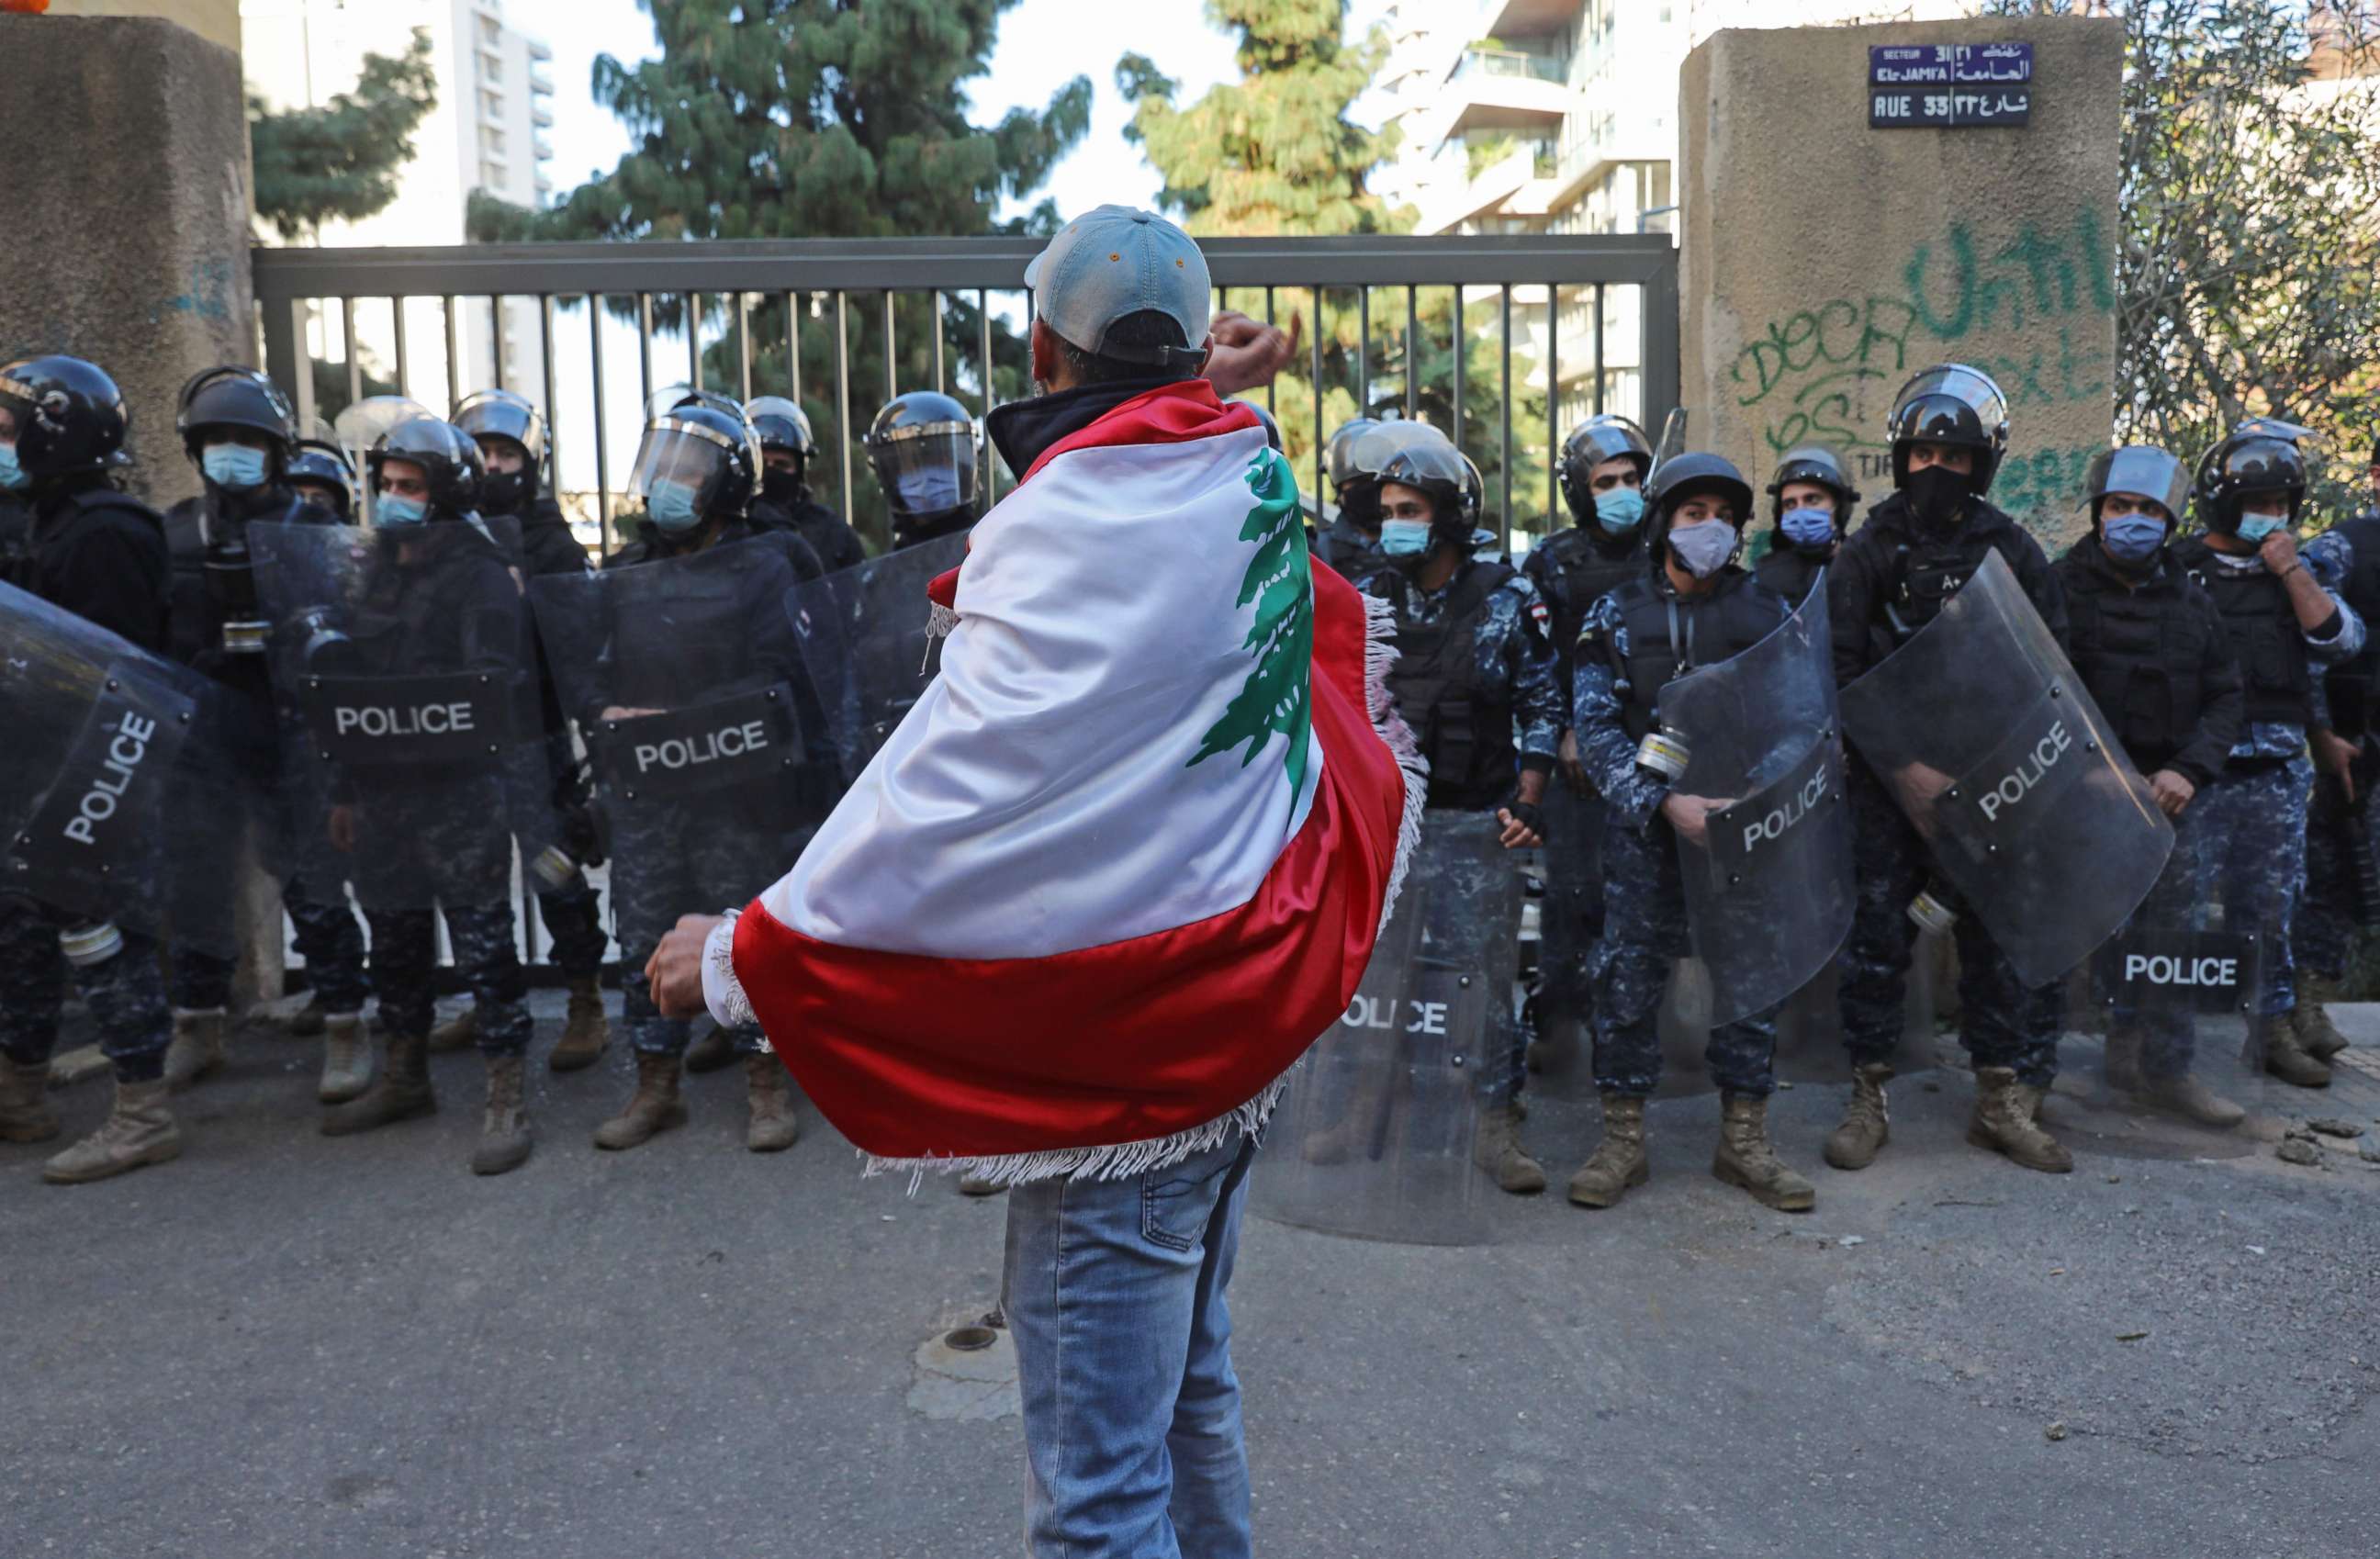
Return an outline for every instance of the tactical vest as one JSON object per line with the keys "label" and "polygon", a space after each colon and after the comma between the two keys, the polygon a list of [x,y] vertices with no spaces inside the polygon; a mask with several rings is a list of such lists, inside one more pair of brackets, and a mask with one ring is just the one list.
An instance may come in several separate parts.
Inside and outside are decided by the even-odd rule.
{"label": "tactical vest", "polygon": [[[2370,729],[2375,684],[2380,684],[2380,646],[2368,641],[2365,649],[2351,660],[2329,670],[2324,677],[2334,729],[2342,735],[2358,738]],[[2331,528],[2352,547],[2355,560],[2341,591],[2349,606],[2363,618],[2368,631],[2380,613],[2380,514],[2367,514],[2340,522]]]}
{"label": "tactical vest", "polygon": [[1728,659],[1759,643],[1791,613],[1782,597],[1760,585],[1740,568],[1730,567],[1708,596],[1686,598],[1660,586],[1647,574],[1621,588],[1617,602],[1628,642],[1628,656],[1615,668],[1628,682],[1628,702],[1622,712],[1622,725],[1632,738],[1639,741],[1657,725],[1658,695],[1668,683],[1685,671]]}
{"label": "tactical vest", "polygon": [[[79,584],[64,576],[61,564],[82,542],[86,531],[103,525],[110,512],[136,519],[153,533],[162,533],[161,517],[130,495],[108,487],[96,486],[43,501],[30,512],[29,543],[13,567],[12,582],[32,594],[79,613],[80,608],[71,598]],[[170,639],[171,622],[161,621],[152,634],[126,636],[143,648],[164,653]]]}
{"label": "tactical vest", "polygon": [[1391,569],[1374,575],[1371,592],[1396,607],[1398,659],[1388,674],[1387,683],[1429,765],[1431,799],[1454,805],[1509,785],[1519,758],[1512,736],[1512,691],[1484,675],[1475,638],[1493,593],[1516,572],[1500,563],[1475,562],[1453,586],[1444,610],[1433,622],[1414,622],[1409,609],[1413,590],[1403,572]]}
{"label": "tactical vest", "polygon": [[1783,544],[1778,544],[1761,557],[1755,565],[1754,574],[1758,583],[1783,598],[1790,607],[1798,608],[1828,560],[1807,556]]}
{"label": "tactical vest", "polygon": [[[219,671],[225,658],[222,652],[225,609],[207,568],[207,546],[201,524],[211,500],[203,496],[178,502],[164,516],[164,525],[169,557],[170,654],[181,663]],[[224,523],[243,527],[248,524],[297,524],[308,518],[311,506],[292,493],[282,507],[261,513],[249,521],[233,520]],[[262,657],[248,657],[258,663],[252,674],[261,683]]]}
{"label": "tactical vest", "polygon": [[1314,550],[1330,567],[1353,582],[1365,579],[1386,564],[1386,558],[1377,541],[1342,519],[1322,528],[1315,537]]}
{"label": "tactical vest", "polygon": [[1552,620],[1552,636],[1566,673],[1585,620],[1595,602],[1611,591],[1645,576],[1649,567],[1641,527],[1617,550],[1601,546],[1585,528],[1575,526],[1548,538],[1532,552],[1546,562],[1535,572]]}
{"label": "tactical vest", "polygon": [[2086,563],[2065,565],[2071,661],[2136,767],[2145,773],[2161,767],[2186,745],[2203,713],[2206,695],[2202,675],[2208,638],[2214,630],[2168,562],[2165,574],[2129,591]]}
{"label": "tactical vest", "polygon": [[2221,615],[2243,676],[2244,722],[2307,726],[2312,721],[2313,664],[2284,582],[2267,569],[2236,570],[2218,562],[2203,538],[2193,537],[2172,549],[2173,561],[2209,591]]}
{"label": "tactical vest", "polygon": [[1894,583],[1886,598],[1887,625],[1896,645],[1904,643],[1937,617],[1946,602],[1972,577],[1994,549],[1989,536],[1971,521],[1949,537],[1935,541],[1901,541],[1896,544],[1893,561]]}

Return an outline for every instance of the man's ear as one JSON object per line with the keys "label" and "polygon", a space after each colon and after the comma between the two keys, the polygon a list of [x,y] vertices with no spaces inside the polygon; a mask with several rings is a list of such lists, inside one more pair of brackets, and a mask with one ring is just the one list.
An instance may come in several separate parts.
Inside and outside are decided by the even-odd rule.
{"label": "man's ear", "polygon": [[1035,383],[1045,386],[1054,386],[1058,374],[1059,364],[1062,361],[1058,339],[1046,322],[1037,317],[1032,323],[1030,332],[1030,375]]}

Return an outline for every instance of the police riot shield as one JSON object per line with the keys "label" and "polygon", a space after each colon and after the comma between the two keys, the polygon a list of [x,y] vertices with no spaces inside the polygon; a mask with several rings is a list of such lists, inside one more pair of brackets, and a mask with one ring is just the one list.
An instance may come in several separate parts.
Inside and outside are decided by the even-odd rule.
{"label": "police riot shield", "polygon": [[285,782],[298,795],[296,864],[317,883],[347,878],[367,911],[496,904],[513,898],[515,844],[528,862],[558,846],[560,835],[552,783],[544,761],[533,649],[514,521],[472,519],[363,530],[317,526],[251,526],[261,594],[273,623],[270,659],[283,725]]}
{"label": "police riot shield", "polygon": [[1474,1158],[1487,1072],[1509,1040],[1522,883],[1516,864],[1497,844],[1493,816],[1432,812],[1397,902],[1357,993],[1338,1023],[1318,1040],[1293,1075],[1269,1127],[1251,1188],[1251,1209],[1277,1222],[1352,1237],[1418,1244],[1465,1244],[1484,1239],[1491,1182]]}
{"label": "police riot shield", "polygon": [[2028,988],[2043,986],[2078,966],[2124,923],[2155,885],[2173,846],[2173,831],[2102,715],[2000,556],[1994,551],[1931,622],[1840,695],[1844,731],[1926,843],[1941,881],[1982,924]]}
{"label": "police riot shield", "polygon": [[968,541],[963,533],[921,543],[797,586],[786,596],[785,610],[803,634],[835,632],[843,641],[841,656],[825,655],[821,660],[842,660],[840,680],[816,685],[846,777],[856,776],[881,747],[925,691],[938,668],[941,640],[929,633],[932,611],[926,586],[935,578],[963,563]]}
{"label": "police riot shield", "polygon": [[1678,793],[1720,799],[1728,804],[1708,816],[1705,839],[1678,840],[1691,949],[1710,993],[1713,1027],[1772,1009],[1821,972],[1849,935],[1856,896],[1823,575],[1793,615],[1761,642],[1733,658],[1681,676],[1662,688],[1659,711],[1663,731],[1687,749],[1686,767],[1671,788]]}
{"label": "police riot shield", "polygon": [[770,534],[678,557],[579,576],[540,576],[529,588],[536,626],[559,692],[593,759],[601,826],[612,864],[611,893],[617,936],[628,961],[639,963],[682,914],[745,902],[788,867],[833,802],[839,760],[810,690],[815,681],[840,678],[840,665],[810,663],[827,651],[819,637],[799,637],[783,605],[796,578],[784,536]]}
{"label": "police riot shield", "polygon": [[36,596],[0,584],[0,710],[6,711],[6,739],[0,742],[0,889],[47,906],[62,922],[62,947],[75,962],[96,962],[120,950],[126,930],[228,958],[237,946],[227,916],[212,912],[196,874],[177,870],[175,829],[211,811],[204,799],[226,782],[217,684]]}

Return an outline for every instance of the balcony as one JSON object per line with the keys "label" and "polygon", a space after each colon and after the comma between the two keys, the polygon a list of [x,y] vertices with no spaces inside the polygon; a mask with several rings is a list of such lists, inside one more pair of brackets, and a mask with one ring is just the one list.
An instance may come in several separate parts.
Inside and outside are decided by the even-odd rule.
{"label": "balcony", "polygon": [[542,103],[533,103],[530,115],[531,124],[538,128],[552,128],[556,121],[551,108]]}
{"label": "balcony", "polygon": [[1488,0],[1480,30],[1483,34],[1503,38],[1545,36],[1566,30],[1584,11],[1585,0]]}
{"label": "balcony", "polygon": [[534,95],[552,96],[555,90],[552,76],[533,66],[527,72],[529,89]]}
{"label": "balcony", "polygon": [[1543,133],[1552,130],[1578,101],[1566,82],[1567,62],[1558,57],[1475,47],[1463,52],[1448,76],[1444,95],[1454,110],[1444,134],[1451,139],[1472,130],[1498,128]]}
{"label": "balcony", "polygon": [[1426,234],[1452,232],[1464,224],[1497,218],[1527,218],[1546,215],[1557,159],[1550,140],[1463,147],[1451,146],[1435,161],[1442,171],[1428,187],[1421,201],[1416,231]]}
{"label": "balcony", "polygon": [[553,147],[551,141],[541,137],[534,139],[533,145],[534,157],[537,162],[543,163],[552,161],[554,154]]}
{"label": "balcony", "polygon": [[552,52],[550,46],[540,40],[531,38],[525,41],[528,54],[530,61],[540,63],[549,63],[552,58]]}

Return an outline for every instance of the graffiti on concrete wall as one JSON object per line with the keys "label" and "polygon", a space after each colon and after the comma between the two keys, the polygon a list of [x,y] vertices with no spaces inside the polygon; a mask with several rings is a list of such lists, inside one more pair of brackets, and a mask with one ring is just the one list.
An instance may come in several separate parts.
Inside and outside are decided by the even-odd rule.
{"label": "graffiti on concrete wall", "polygon": [[1759,456],[1770,462],[1799,442],[1836,444],[1855,463],[1863,489],[1876,496],[1891,485],[1888,448],[1881,435],[1889,399],[1909,374],[1933,361],[1972,361],[1996,377],[2010,401],[2011,446],[1992,496],[2011,513],[2040,515],[2070,507],[2095,443],[2070,447],[2027,437],[2026,410],[2108,398],[2105,350],[2116,301],[2108,236],[2102,214],[2086,206],[2062,226],[2047,229],[2030,223],[1998,248],[1985,248],[1962,222],[1912,247],[1891,286],[1862,296],[1828,297],[1763,324],[1741,349],[1726,375],[1737,406],[1755,421]]}

